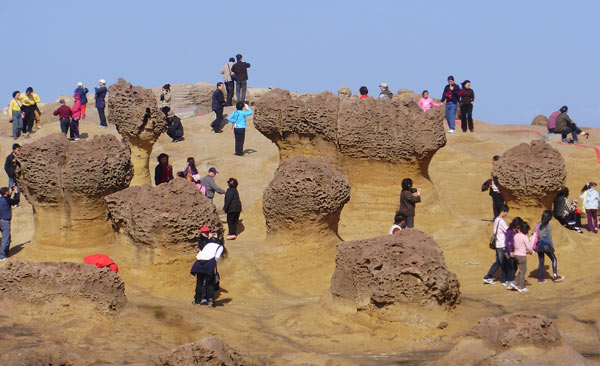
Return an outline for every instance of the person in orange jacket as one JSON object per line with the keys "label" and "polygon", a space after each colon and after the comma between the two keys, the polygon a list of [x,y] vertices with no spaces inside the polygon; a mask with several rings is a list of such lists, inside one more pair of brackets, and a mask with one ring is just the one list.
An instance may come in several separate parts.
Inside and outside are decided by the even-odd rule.
{"label": "person in orange jacket", "polygon": [[101,254],[94,254],[96,255],[91,255],[84,258],[84,262],[88,264],[94,265],[98,268],[108,267],[113,271],[118,274],[118,267],[111,258],[105,255]]}

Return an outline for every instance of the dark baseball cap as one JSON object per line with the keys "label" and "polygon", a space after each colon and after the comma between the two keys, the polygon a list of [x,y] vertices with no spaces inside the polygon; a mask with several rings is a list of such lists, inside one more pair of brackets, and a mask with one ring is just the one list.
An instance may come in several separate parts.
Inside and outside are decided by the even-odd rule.
{"label": "dark baseball cap", "polygon": [[208,172],[211,172],[216,174],[219,173],[215,167],[210,167],[212,168],[209,168]]}

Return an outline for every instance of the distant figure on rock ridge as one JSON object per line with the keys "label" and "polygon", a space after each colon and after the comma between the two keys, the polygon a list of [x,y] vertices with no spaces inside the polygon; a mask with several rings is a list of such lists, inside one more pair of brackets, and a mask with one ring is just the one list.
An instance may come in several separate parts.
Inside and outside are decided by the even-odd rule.
{"label": "distant figure on rock ridge", "polygon": [[424,90],[422,93],[422,99],[421,97],[418,103],[420,108],[425,112],[432,108],[432,106],[437,107],[441,106],[441,104],[434,101],[429,95],[429,94],[428,90]]}
{"label": "distant figure on rock ridge", "polygon": [[237,62],[233,65],[232,70],[234,74],[233,77],[236,83],[236,94],[237,102],[242,102],[246,103],[246,93],[248,77],[248,73],[247,69],[251,67],[250,63],[242,61],[243,56],[240,54],[236,55]]}
{"label": "distant figure on rock ridge", "polygon": [[60,107],[56,109],[53,113],[55,115],[59,115],[60,127],[62,134],[66,136],[69,130],[71,122],[72,112],[71,108],[66,105],[64,99],[59,100]]}
{"label": "distant figure on rock ridge", "polygon": [[368,98],[368,88],[365,86],[361,86],[359,90],[360,96],[361,101],[363,99]]}
{"label": "distant figure on rock ridge", "polygon": [[406,217],[406,226],[413,229],[414,225],[415,207],[417,203],[421,202],[421,192],[422,192],[420,188],[413,188],[413,184],[412,179],[408,178],[402,179],[402,190],[400,196],[400,206],[398,212]]}
{"label": "distant figure on rock ridge", "polygon": [[388,84],[384,82],[382,82],[379,86],[381,91],[379,95],[379,98],[382,99],[389,99],[391,100],[393,96],[393,94],[389,89]]}
{"label": "distant figure on rock ridge", "polygon": [[169,157],[166,153],[162,153],[157,157],[158,163],[155,169],[155,174],[154,178],[156,186],[163,183],[167,183],[173,179],[173,169],[169,162]]}
{"label": "distant figure on rock ridge", "polygon": [[233,73],[232,68],[235,62],[235,58],[231,57],[228,62],[223,68],[220,73],[224,75],[224,81],[227,95],[226,98],[226,102],[225,106],[232,106],[232,101],[234,93],[234,88]]}
{"label": "distant figure on rock ridge", "polygon": [[459,91],[460,95],[460,103],[461,125],[462,131],[466,132],[468,127],[469,132],[474,132],[473,120],[472,116],[474,100],[475,98],[474,91],[470,88],[471,82],[468,80],[466,80],[461,84],[463,88]]}
{"label": "distant figure on rock ridge", "polygon": [[79,97],[81,104],[81,114],[80,118],[85,121],[86,112],[86,108],[88,100],[87,99],[87,93],[89,92],[88,88],[86,88],[82,82],[78,82],[77,84],[77,88],[75,89],[74,93],[79,95]]}
{"label": "distant figure on rock ridge", "polygon": [[79,140],[80,136],[79,131],[79,121],[82,115],[82,106],[79,94],[74,92],[74,104],[72,108],[72,117],[69,130],[69,138],[72,140]]}
{"label": "distant figure on rock ridge", "polygon": [[99,117],[100,121],[99,128],[106,128],[107,126],[106,118],[105,113],[105,98],[107,93],[106,82],[104,79],[100,79],[99,82],[98,87],[95,87],[95,105],[98,112]]}
{"label": "distant figure on rock ridge", "polygon": [[20,97],[20,92],[15,90],[12,94],[13,99],[10,101],[8,109],[10,120],[13,124],[12,129],[12,136],[14,140],[18,139],[21,134],[23,126],[22,107],[22,103]]}
{"label": "distant figure on rock ridge", "polygon": [[[232,132],[234,133],[235,143],[235,155],[239,156],[243,156],[243,147],[245,139],[246,122],[246,118],[254,113],[248,105],[241,102],[236,102],[236,111],[229,116],[228,119],[232,124]],[[243,111],[245,107],[246,111]]]}
{"label": "distant figure on rock ridge", "polygon": [[[559,133],[561,134],[563,143],[579,143],[577,135],[582,134],[587,137],[589,137],[589,133],[585,132],[578,128],[575,122],[571,120],[567,112],[569,107],[563,106],[560,110],[561,113],[558,116],[556,120],[556,127],[554,133],[558,134]],[[573,134],[572,135],[572,141],[568,141],[566,138],[569,133]]]}
{"label": "distant figure on rock ridge", "polygon": [[455,84],[454,77],[451,75],[447,77],[448,83],[444,88],[442,97],[440,102],[446,102],[446,117],[449,128],[448,133],[455,133],[455,117],[458,104],[460,100],[460,87]]}
{"label": "distant figure on rock ridge", "polygon": [[[41,128],[41,112],[39,108],[39,104],[41,100],[38,94],[34,93],[33,87],[28,87],[26,90],[26,94],[20,96],[24,99],[28,99],[29,101],[28,103],[33,106],[32,110],[33,112],[33,119],[36,124],[36,130]],[[26,105],[25,101],[23,105]],[[33,122],[32,125],[33,127]]]}
{"label": "distant figure on rock ridge", "polygon": [[217,82],[216,89],[213,93],[212,98],[212,109],[215,113],[216,117],[214,121],[211,124],[212,131],[216,133],[221,133],[222,131],[223,109],[225,105],[225,98],[223,92],[225,87],[223,82]]}
{"label": "distant figure on rock ridge", "polygon": [[166,120],[167,126],[167,135],[172,138],[172,143],[178,142],[183,140],[184,130],[181,121],[179,117],[175,115],[173,111],[168,111]]}

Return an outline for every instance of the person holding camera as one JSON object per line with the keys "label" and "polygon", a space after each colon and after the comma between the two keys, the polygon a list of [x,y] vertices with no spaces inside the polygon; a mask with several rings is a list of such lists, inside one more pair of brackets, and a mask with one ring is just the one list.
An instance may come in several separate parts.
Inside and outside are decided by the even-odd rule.
{"label": "person holding camera", "polygon": [[11,231],[12,205],[19,205],[20,196],[17,185],[11,188],[5,187],[0,188],[0,230],[2,237],[0,247],[0,261],[6,260],[9,256],[9,252],[11,239]]}
{"label": "person holding camera", "polygon": [[413,188],[413,184],[412,179],[408,178],[404,178],[402,182],[402,190],[400,196],[400,207],[398,213],[403,215],[406,219],[406,226],[413,229],[414,225],[415,207],[417,203],[421,202],[421,192],[422,192],[420,188]]}
{"label": "person holding camera", "polygon": [[160,97],[160,108],[161,110],[165,115],[166,118],[168,113],[171,109],[170,107],[171,101],[171,95],[170,84],[167,84],[163,85]]}

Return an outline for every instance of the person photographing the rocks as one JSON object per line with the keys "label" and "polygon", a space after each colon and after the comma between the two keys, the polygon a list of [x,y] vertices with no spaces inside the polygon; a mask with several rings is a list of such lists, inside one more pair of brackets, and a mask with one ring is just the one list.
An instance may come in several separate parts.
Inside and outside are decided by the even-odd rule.
{"label": "person photographing the rocks", "polygon": [[2,236],[0,244],[0,261],[6,260],[9,256],[11,237],[12,206],[19,205],[20,195],[16,186],[15,186],[10,189],[7,187],[0,188],[0,231]]}
{"label": "person photographing the rocks", "polygon": [[74,93],[79,95],[79,99],[81,104],[81,120],[85,120],[86,112],[86,108],[88,100],[87,99],[87,94],[89,91],[82,82],[78,82],[77,84],[77,88],[75,89]]}
{"label": "person photographing the rocks", "polygon": [[105,98],[107,93],[106,82],[104,79],[100,79],[99,82],[98,87],[95,87],[95,105],[98,112],[99,117],[100,121],[99,128],[106,128],[107,126],[106,118],[105,113]]}
{"label": "person photographing the rocks", "polygon": [[402,182],[402,190],[400,196],[400,206],[398,212],[403,215],[406,219],[406,225],[409,229],[414,227],[415,208],[416,204],[417,203],[421,202],[421,189],[417,188],[413,188],[413,184],[412,179],[408,178],[404,178]]}
{"label": "person photographing the rocks", "polygon": [[[254,113],[248,105],[241,102],[236,102],[236,111],[227,118],[232,124],[232,132],[234,133],[235,143],[235,156],[243,156],[243,147],[245,139],[246,122],[246,118]],[[243,111],[245,107],[246,111]]]}
{"label": "person photographing the rocks", "polygon": [[234,74],[233,77],[236,83],[236,94],[237,102],[244,102],[246,105],[246,93],[248,77],[248,73],[247,69],[251,67],[250,63],[245,62],[241,59],[244,57],[240,54],[237,54],[236,57],[237,62],[232,66],[232,70]]}

